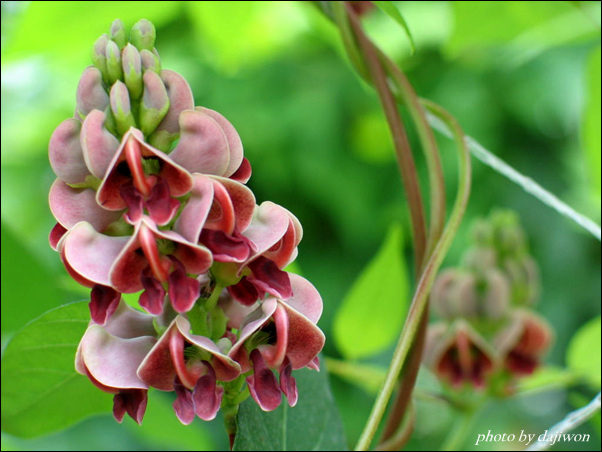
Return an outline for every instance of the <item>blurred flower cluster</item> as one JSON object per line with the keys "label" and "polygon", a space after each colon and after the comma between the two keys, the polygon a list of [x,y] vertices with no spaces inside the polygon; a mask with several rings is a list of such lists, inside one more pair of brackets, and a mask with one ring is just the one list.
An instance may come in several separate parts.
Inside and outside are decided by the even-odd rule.
{"label": "blurred flower cluster", "polygon": [[478,388],[497,387],[506,392],[514,378],[531,374],[537,368],[553,339],[553,331],[547,322],[531,309],[539,298],[540,284],[538,266],[528,252],[526,238],[516,215],[510,211],[494,211],[489,218],[477,221],[474,225],[471,248],[466,251],[461,267],[446,269],[438,275],[431,293],[431,304],[434,311],[443,320],[429,326],[424,357],[425,362],[442,381],[456,389],[466,385]]}
{"label": "blurred flower cluster", "polygon": [[[221,406],[236,406],[249,392],[263,410],[273,410],[280,405],[283,393],[292,407],[298,399],[293,370],[305,367],[319,369],[317,356],[324,344],[324,336],[316,324],[322,312],[322,298],[308,280],[282,270],[295,259],[303,231],[299,222],[287,209],[267,201],[257,206],[253,192],[245,185],[252,173],[237,131],[221,114],[207,108],[195,107],[192,93],[184,77],[163,68],[155,44],[155,28],[149,21],[139,20],[127,34],[122,21],[115,20],[109,33],[99,37],[92,49],[93,65],[85,70],[78,85],[76,113],[57,127],[49,143],[49,158],[57,178],[50,190],[49,203],[57,222],[50,235],[51,246],[58,251],[67,271],[79,283],[91,289],[91,322],[80,343],[76,358],[76,369],[99,388],[114,395],[114,417],[120,422],[126,413],[140,423],[145,412],[148,388],[176,392],[175,413],[187,425],[196,417],[212,420]],[[121,296],[139,292],[138,304],[144,311],[130,307]]]}

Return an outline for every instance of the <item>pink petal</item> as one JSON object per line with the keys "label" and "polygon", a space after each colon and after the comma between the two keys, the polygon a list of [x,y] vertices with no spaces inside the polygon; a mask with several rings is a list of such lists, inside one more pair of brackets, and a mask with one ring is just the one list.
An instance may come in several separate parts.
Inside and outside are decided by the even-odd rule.
{"label": "pink petal", "polygon": [[208,177],[201,174],[196,173],[192,176],[194,181],[189,200],[182,210],[179,217],[174,224],[174,230],[190,242],[197,243],[213,202],[214,189],[212,180]]}
{"label": "pink petal", "polygon": [[325,341],[325,337],[321,330],[309,319],[295,310],[285,302],[279,302],[280,306],[284,307],[287,313],[289,321],[289,330],[288,347],[286,353],[287,358],[289,359],[294,369],[299,369],[311,364],[314,359],[323,348]]}
{"label": "pink petal", "polygon": [[109,97],[103,86],[102,77],[101,73],[97,68],[90,66],[84,70],[79,82],[77,89],[77,93],[76,97],[77,101],[77,110],[80,116],[84,117],[94,110],[104,110],[108,105],[109,101]]}
{"label": "pink petal", "polygon": [[217,122],[205,113],[193,110],[186,110],[181,113],[179,118],[180,130],[181,135],[177,147],[169,154],[173,161],[185,167],[188,171],[206,174],[224,175],[229,166],[230,156],[228,141],[223,131]]}
{"label": "pink petal", "polygon": [[197,416],[204,420],[209,421],[214,419],[220,407],[224,390],[223,386],[217,386],[216,381],[216,374],[212,367],[206,362],[207,368],[207,373],[198,379],[194,388],[193,392],[194,410]]}
{"label": "pink petal", "polygon": [[297,311],[302,314],[314,323],[317,323],[322,314],[323,306],[322,299],[319,293],[313,285],[309,281],[302,277],[292,273],[288,273],[290,279],[293,295],[292,297],[286,300],[286,305],[287,304]]}
{"label": "pink petal", "polygon": [[[137,370],[137,375],[139,379],[148,385],[163,391],[170,391],[174,390],[174,382],[177,375],[170,349],[170,342],[172,334],[176,331],[175,319],[171,324],[159,339],[159,340],[149,352],[141,363]],[[182,343],[182,354],[181,359],[184,364],[183,347],[183,341]]]}
{"label": "pink petal", "polygon": [[252,397],[258,404],[263,411],[273,411],[280,405],[282,397],[280,388],[274,374],[267,366],[259,350],[256,349],[251,352],[251,359],[253,363],[253,375],[246,378],[247,383]]}
{"label": "pink petal", "polygon": [[108,225],[119,219],[123,213],[104,209],[97,204],[95,198],[96,192],[91,189],[80,189],[72,188],[60,179],[57,179],[50,188],[49,199],[50,208],[57,221],[63,225],[67,229],[72,227],[80,221],[86,221],[92,225],[97,231],[102,231],[106,229]]}
{"label": "pink petal", "polygon": [[99,110],[93,110],[86,118],[83,123],[80,137],[80,141],[84,159],[87,166],[91,173],[99,179],[103,179],[109,167],[110,163],[119,147],[119,141],[105,128],[105,113]]}
{"label": "pink petal", "polygon": [[142,420],[146,410],[148,398],[146,389],[126,389],[128,390],[123,390],[114,396],[113,403],[114,403],[113,412],[115,419],[120,423],[122,422],[125,412],[136,422],[140,425],[142,424]]}
{"label": "pink petal", "polygon": [[87,175],[89,175],[89,171],[85,163],[80,142],[81,122],[75,119],[67,119],[60,124],[54,131],[49,144],[49,159],[54,172],[62,180],[70,184],[75,184],[84,182]]}
{"label": "pink petal", "polygon": [[289,212],[290,219],[287,230],[279,242],[278,242],[262,255],[275,262],[278,267],[282,269],[288,265],[296,256],[296,249],[302,238],[302,229],[298,220]]}
{"label": "pink petal", "polygon": [[[189,242],[177,233],[173,231],[166,231],[160,230],[154,226],[153,231],[157,238],[171,241],[177,246],[173,254],[184,266],[187,273],[196,274],[201,274],[207,272],[213,263],[212,254],[206,247]],[[152,226],[147,221],[147,225]]]}
{"label": "pink petal", "polygon": [[121,299],[121,294],[109,287],[96,284],[91,291],[91,296],[90,309],[92,321],[100,325],[105,325],[108,320],[116,310]]}
{"label": "pink petal", "polygon": [[283,363],[280,368],[280,388],[287,398],[289,406],[294,407],[298,400],[298,392],[295,379],[292,375],[292,365],[287,358]]}
{"label": "pink petal", "polygon": [[276,340],[274,345],[263,344],[258,347],[264,358],[268,366],[273,369],[280,367],[283,362],[284,362],[288,348],[289,332],[289,320],[285,309],[279,304],[278,305],[273,315],[276,332]]}
{"label": "pink petal", "polygon": [[[112,286],[110,277],[111,267],[128,242],[128,237],[111,237],[98,233],[88,222],[79,222],[61,239],[59,246],[63,260],[74,272],[85,279],[94,283],[106,286]],[[116,288],[119,292],[125,292]]]}
{"label": "pink petal", "polygon": [[225,188],[234,212],[234,229],[240,232],[244,231],[250,224],[252,220],[256,205],[256,200],[252,191],[244,185],[231,179],[217,176],[211,176],[214,182],[217,182]]}
{"label": "pink petal", "polygon": [[160,75],[167,91],[168,97],[170,102],[170,106],[168,112],[159,125],[155,132],[160,131],[164,131],[170,134],[175,134],[179,133],[179,116],[185,110],[189,110],[194,108],[194,103],[193,94],[190,87],[185,79],[179,74],[170,70],[162,70]]}
{"label": "pink petal", "polygon": [[191,424],[195,417],[195,413],[192,392],[189,390],[178,381],[175,381],[174,387],[176,395],[176,399],[173,404],[173,407],[176,415],[182,424],[187,425]]}
{"label": "pink petal", "polygon": [[132,237],[128,237],[128,242],[121,248],[120,252],[114,259],[109,273],[111,284],[115,289],[122,293],[136,293],[144,288],[141,280],[142,272],[148,267],[149,263],[143,253],[138,252],[141,246],[139,238],[140,222]]}
{"label": "pink petal", "polygon": [[289,212],[285,209],[273,203],[266,201],[256,208],[253,219],[249,226],[242,234],[255,244],[256,249],[255,256],[260,255],[267,251],[279,241],[285,234],[289,226]]}
{"label": "pink petal", "polygon": [[100,383],[109,387],[123,389],[148,389],[147,385],[137,377],[136,370],[157,340],[149,336],[127,339],[117,337],[110,334],[102,327],[98,325],[90,325],[81,341],[81,355],[86,367],[94,378]]}
{"label": "pink petal", "polygon": [[227,355],[240,364],[243,373],[246,373],[251,367],[248,357],[248,353],[244,346],[245,342],[257,331],[265,324],[267,323],[276,310],[277,306],[277,301],[273,298],[269,297],[250,314],[246,318],[241,325],[241,329],[239,338]]}
{"label": "pink petal", "polygon": [[216,121],[222,130],[228,143],[230,156],[230,160],[227,168],[223,174],[226,177],[233,175],[241,165],[243,158],[243,146],[239,135],[234,127],[226,118],[216,111],[201,107],[196,107],[195,110],[206,114]]}
{"label": "pink petal", "polygon": [[105,330],[112,335],[122,338],[127,339],[143,336],[149,336],[156,337],[156,332],[153,323],[153,317],[130,307],[122,298],[116,310],[104,326]]}

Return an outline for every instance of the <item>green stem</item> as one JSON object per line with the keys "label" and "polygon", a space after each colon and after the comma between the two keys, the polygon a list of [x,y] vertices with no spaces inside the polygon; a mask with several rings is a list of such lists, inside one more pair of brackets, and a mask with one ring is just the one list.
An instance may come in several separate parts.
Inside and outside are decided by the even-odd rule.
{"label": "green stem", "polygon": [[218,283],[217,283],[210,297],[205,303],[205,308],[207,312],[210,312],[214,310],[217,304],[220,295],[224,288],[223,286]]}
{"label": "green stem", "polygon": [[477,407],[463,412],[461,416],[457,420],[452,428],[441,449],[443,451],[465,450],[462,447],[471,429],[473,423],[479,410]]}

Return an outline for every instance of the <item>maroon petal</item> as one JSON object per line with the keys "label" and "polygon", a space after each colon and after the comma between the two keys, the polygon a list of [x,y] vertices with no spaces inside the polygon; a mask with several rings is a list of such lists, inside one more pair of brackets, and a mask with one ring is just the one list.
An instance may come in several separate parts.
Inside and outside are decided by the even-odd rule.
{"label": "maroon petal", "polygon": [[248,277],[249,282],[253,283],[260,293],[268,293],[282,300],[286,300],[293,295],[290,279],[288,273],[280,270],[274,262],[262,256],[260,256],[251,262],[248,266],[254,274]]}
{"label": "maroon petal", "polygon": [[[174,320],[151,350],[147,354],[137,370],[137,375],[139,379],[148,385],[163,391],[174,391],[174,382],[177,376],[171,349],[172,335],[178,332]],[[183,340],[179,334],[181,342],[181,364],[184,369],[185,366],[183,351]],[[183,384],[178,378],[178,383]]]}
{"label": "maroon petal", "polygon": [[52,249],[56,251],[58,250],[58,244],[61,239],[66,233],[68,230],[59,223],[57,223],[52,229],[49,235],[49,243]]}
{"label": "maroon petal", "polygon": [[236,181],[243,183],[247,183],[250,178],[252,173],[252,169],[249,160],[244,156],[241,164],[234,174],[231,175],[230,178]]}
{"label": "maroon petal", "polygon": [[122,185],[119,188],[120,195],[127,207],[126,219],[133,224],[137,223],[141,219],[144,212],[144,200],[139,191],[135,188],[133,183],[129,182]]}
{"label": "maroon petal", "polygon": [[246,378],[247,383],[252,397],[258,404],[263,411],[273,411],[280,405],[282,397],[280,388],[274,374],[267,366],[259,350],[255,349],[250,354],[251,360],[253,364],[253,375]]}
{"label": "maroon petal", "polygon": [[257,290],[253,284],[248,281],[247,277],[244,277],[236,284],[228,287],[227,289],[231,296],[235,299],[242,304],[246,306],[250,306],[254,304],[259,298],[259,294]]}
{"label": "maroon petal", "polygon": [[156,315],[161,315],[163,312],[163,308],[165,296],[165,290],[159,281],[151,276],[142,274],[141,279],[142,284],[145,290],[140,296],[139,301],[140,306],[146,310],[149,314]]}
{"label": "maroon petal", "polygon": [[114,290],[113,288],[96,284],[91,291],[91,301],[89,307],[90,307],[91,317],[94,322],[100,325],[105,325],[107,321],[116,310],[121,299],[121,294]]}
{"label": "maroon petal", "polygon": [[180,202],[170,196],[170,190],[169,186],[165,180],[160,177],[157,182],[153,187],[146,203],[149,214],[152,220],[157,224],[161,226],[168,224],[174,217],[180,205]]}
{"label": "maroon petal", "polygon": [[325,337],[321,330],[309,319],[284,302],[278,301],[279,305],[285,309],[289,323],[289,333],[286,354],[292,365],[293,369],[297,369],[312,365],[313,361],[324,346],[325,341]]}
{"label": "maroon petal", "polygon": [[189,390],[176,378],[174,385],[174,389],[176,394],[176,399],[173,404],[173,407],[178,418],[184,425],[188,425],[193,422],[195,415],[195,411],[192,392]]}
{"label": "maroon petal", "polygon": [[54,131],[49,144],[49,160],[54,172],[59,178],[67,183],[72,184],[82,183],[90,173],[85,163],[80,142],[81,122],[75,119],[67,119],[60,124]]}
{"label": "maroon petal", "polygon": [[204,362],[207,368],[207,373],[198,379],[193,391],[194,410],[197,416],[204,420],[209,421],[214,419],[220,407],[224,389],[223,387],[216,384],[216,376],[215,372],[211,366],[206,360]]}
{"label": "maroon petal", "polygon": [[275,343],[273,345],[269,344],[263,344],[258,346],[259,349],[268,366],[273,369],[280,367],[285,359],[288,348],[289,336],[289,319],[285,308],[279,303],[272,317],[274,322],[276,333]]}
{"label": "maroon petal", "polygon": [[113,403],[114,401],[113,413],[116,420],[121,423],[126,412],[136,422],[141,425],[143,417],[145,413],[148,399],[147,394],[147,390],[143,389],[130,389],[128,390],[123,390],[114,396]]}
{"label": "maroon petal", "polygon": [[197,279],[187,276],[185,269],[181,262],[174,259],[175,270],[171,272],[168,278],[169,286],[168,293],[173,307],[177,312],[182,313],[188,312],[192,308],[199,297],[200,289],[200,284]]}
{"label": "maroon petal", "polygon": [[250,249],[248,240],[242,236],[228,235],[221,231],[204,229],[201,234],[199,241],[210,249],[213,254],[214,260],[220,262],[242,262],[246,260],[250,253]]}
{"label": "maroon petal", "polygon": [[287,398],[289,406],[294,407],[298,400],[298,392],[295,379],[292,375],[293,368],[291,363],[287,358],[280,367],[280,388]]}
{"label": "maroon petal", "polygon": [[[253,219],[256,205],[256,200],[252,191],[243,184],[228,178],[216,176],[210,176],[214,184],[219,183],[225,190],[234,214],[234,230],[240,232],[246,230]],[[218,193],[216,189],[216,197],[218,197]]]}

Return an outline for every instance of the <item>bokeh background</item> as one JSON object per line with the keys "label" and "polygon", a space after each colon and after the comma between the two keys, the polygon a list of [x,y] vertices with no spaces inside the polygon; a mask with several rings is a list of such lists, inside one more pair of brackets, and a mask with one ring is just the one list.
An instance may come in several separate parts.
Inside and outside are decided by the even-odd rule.
{"label": "bokeh background", "polygon": [[[89,63],[92,42],[118,17],[129,27],[141,17],[155,22],[163,66],[181,72],[192,86],[197,104],[222,112],[238,130],[254,170],[250,185],[259,201],[270,200],[289,208],[302,222],[305,233],[298,260],[300,271],[322,292],[325,309],[320,325],[329,338],[338,308],[356,278],[379,248],[391,224],[401,223],[409,269],[412,248],[406,208],[389,135],[374,92],[357,78],[343,56],[337,32],[310,2],[7,2],[2,2],[1,167],[2,270],[1,301],[2,347],[27,321],[60,304],[86,298],[86,292],[70,281],[46,239],[54,223],[47,205],[47,192],[54,178],[47,159],[47,143],[54,128],[73,113],[78,76]],[[374,39],[399,62],[420,95],[438,102],[456,116],[465,131],[493,152],[591,218],[600,221],[600,2],[420,2],[396,2],[411,30],[418,48],[413,56],[399,26],[377,10],[364,20]],[[543,290],[538,309],[555,328],[557,338],[547,360],[550,366],[565,367],[568,343],[581,326],[600,314],[600,242],[475,159],[472,191],[468,212],[444,265],[455,265],[468,241],[471,220],[499,207],[516,209],[529,236],[531,250],[541,267]],[[110,414],[90,418],[69,429],[36,439],[21,439],[2,433],[2,450],[222,450],[226,447],[219,422],[196,422],[186,429],[178,424],[165,394],[153,394],[144,426],[114,423]],[[490,404],[473,429],[476,433],[520,431],[541,432],[598,391],[599,387],[576,380],[570,385]],[[330,377],[351,445],[357,439],[375,396],[369,391],[371,375],[365,373],[362,386],[334,374]],[[450,410],[426,398],[418,404],[417,429],[409,448],[437,448],[453,424]],[[440,139],[450,196],[455,192],[456,167],[453,149],[445,138]],[[600,417],[578,430],[593,435],[590,442],[569,447],[600,450]],[[385,368],[390,349],[363,362]],[[328,339],[324,355],[336,359],[342,357],[336,343]],[[600,340],[584,351],[600,367]],[[419,387],[424,392],[435,384],[427,372],[421,372]],[[487,444],[497,449],[517,449],[518,444]]]}

